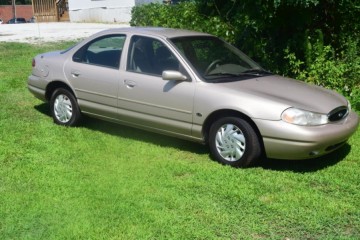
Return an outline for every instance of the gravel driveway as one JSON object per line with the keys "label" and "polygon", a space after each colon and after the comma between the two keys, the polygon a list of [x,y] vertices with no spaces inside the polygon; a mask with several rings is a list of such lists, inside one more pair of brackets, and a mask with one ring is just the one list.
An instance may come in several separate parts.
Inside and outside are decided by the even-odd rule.
{"label": "gravel driveway", "polygon": [[37,23],[15,24],[0,24],[0,42],[21,42],[34,43],[49,42],[65,40],[71,40],[82,39],[102,30],[111,28],[126,27],[130,26],[127,24],[108,24],[86,23],[79,23],[59,22],[61,23],[56,22],[54,23]]}

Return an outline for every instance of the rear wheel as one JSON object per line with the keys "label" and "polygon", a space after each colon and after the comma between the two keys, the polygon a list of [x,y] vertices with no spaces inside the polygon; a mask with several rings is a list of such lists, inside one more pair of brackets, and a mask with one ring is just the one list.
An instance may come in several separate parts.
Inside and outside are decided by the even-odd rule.
{"label": "rear wheel", "polygon": [[260,158],[261,152],[261,145],[258,136],[250,124],[243,119],[234,117],[224,117],[214,122],[210,128],[209,137],[209,145],[212,156],[221,163],[237,167],[246,167],[252,165]]}
{"label": "rear wheel", "polygon": [[60,125],[69,126],[74,126],[78,124],[80,120],[81,116],[81,114],[76,100],[74,96],[71,92],[66,89],[62,88],[59,88],[54,91],[51,98],[50,103],[51,113],[55,123]]}

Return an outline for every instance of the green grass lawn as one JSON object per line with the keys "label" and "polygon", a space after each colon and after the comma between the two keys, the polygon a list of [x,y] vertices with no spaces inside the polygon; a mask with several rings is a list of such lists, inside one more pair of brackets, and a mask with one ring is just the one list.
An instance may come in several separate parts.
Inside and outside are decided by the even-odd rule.
{"label": "green grass lawn", "polygon": [[31,58],[38,53],[68,47],[71,43],[60,43],[43,46],[9,43],[0,43],[0,230],[0,239],[298,239],[360,239],[360,150],[358,146],[360,135],[359,130],[342,149],[328,156],[313,160],[297,161],[266,160],[257,167],[246,169],[236,169],[220,165],[209,158],[207,147],[197,144],[92,119],[87,119],[81,127],[69,128],[54,125],[49,114],[48,105],[36,99],[28,92],[26,82],[31,70]]}

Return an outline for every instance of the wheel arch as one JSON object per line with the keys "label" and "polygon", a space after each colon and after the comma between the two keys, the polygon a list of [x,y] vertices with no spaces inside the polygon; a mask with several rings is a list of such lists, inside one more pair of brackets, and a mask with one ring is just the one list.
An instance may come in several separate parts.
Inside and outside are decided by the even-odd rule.
{"label": "wheel arch", "polygon": [[53,81],[49,83],[46,88],[45,97],[47,101],[50,101],[52,95],[55,90],[59,88],[63,88],[71,92],[76,99],[76,96],[74,92],[71,87],[67,84],[61,81]]}
{"label": "wheel arch", "polygon": [[223,110],[218,110],[212,113],[208,116],[204,122],[202,130],[202,133],[204,137],[205,143],[208,144],[209,136],[209,132],[212,124],[219,119],[225,117],[238,117],[245,120],[245,121],[249,123],[254,130],[256,134],[259,139],[263,153],[265,153],[265,150],[262,136],[257,126],[253,120],[249,117],[241,112],[229,109],[221,109]]}

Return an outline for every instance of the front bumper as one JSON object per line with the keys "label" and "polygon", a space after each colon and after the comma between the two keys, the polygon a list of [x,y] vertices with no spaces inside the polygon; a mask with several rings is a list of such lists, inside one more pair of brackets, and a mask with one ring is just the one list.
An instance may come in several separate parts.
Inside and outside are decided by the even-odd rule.
{"label": "front bumper", "polygon": [[351,112],[346,119],[339,122],[317,126],[300,126],[291,124],[281,121],[272,121],[255,119],[254,121],[258,127],[263,139],[266,154],[268,158],[287,159],[304,159],[317,157],[331,152],[337,149],[343,145],[357,129],[359,122],[359,117],[355,112]]}

